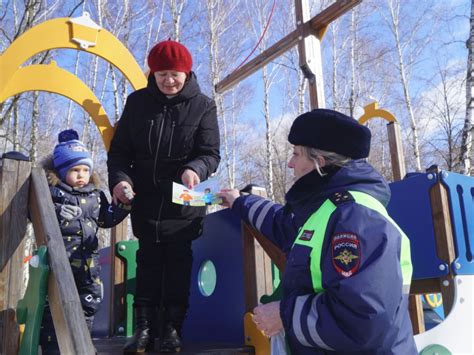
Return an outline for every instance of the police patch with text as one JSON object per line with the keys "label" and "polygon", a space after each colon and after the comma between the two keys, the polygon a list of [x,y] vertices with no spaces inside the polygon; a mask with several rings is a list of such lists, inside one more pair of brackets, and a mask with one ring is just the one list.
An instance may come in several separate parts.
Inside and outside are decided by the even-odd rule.
{"label": "police patch with text", "polygon": [[361,249],[359,239],[355,234],[348,232],[344,233],[338,233],[332,236],[331,246],[332,244],[332,263],[338,273],[346,278],[351,276],[356,273],[360,265],[361,255]]}

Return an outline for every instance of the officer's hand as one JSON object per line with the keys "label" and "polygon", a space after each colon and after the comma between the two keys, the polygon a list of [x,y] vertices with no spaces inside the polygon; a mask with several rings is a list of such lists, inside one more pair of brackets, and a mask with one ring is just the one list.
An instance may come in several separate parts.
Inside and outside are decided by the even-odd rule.
{"label": "officer's hand", "polygon": [[119,203],[120,202],[124,204],[129,205],[133,199],[135,195],[135,193],[133,189],[129,183],[125,181],[120,182],[114,186],[113,191],[113,200],[114,204],[118,205]]}
{"label": "officer's hand", "polygon": [[59,213],[61,217],[67,221],[70,221],[74,219],[79,217],[82,213],[82,209],[78,206],[70,205],[62,205]]}
{"label": "officer's hand", "polygon": [[253,309],[253,314],[254,312],[253,320],[257,326],[257,328],[263,332],[267,337],[273,336],[279,333],[283,328],[282,321],[280,315],[280,302],[279,301],[275,302],[271,302],[267,304],[260,305]]}
{"label": "officer's hand", "polygon": [[197,185],[200,183],[200,179],[196,172],[190,169],[185,169],[181,176],[181,178],[182,184],[190,189],[192,189]]}
{"label": "officer's hand", "polygon": [[235,189],[223,189],[216,195],[222,198],[222,202],[221,205],[231,208],[236,198],[238,198],[240,195],[239,191]]}

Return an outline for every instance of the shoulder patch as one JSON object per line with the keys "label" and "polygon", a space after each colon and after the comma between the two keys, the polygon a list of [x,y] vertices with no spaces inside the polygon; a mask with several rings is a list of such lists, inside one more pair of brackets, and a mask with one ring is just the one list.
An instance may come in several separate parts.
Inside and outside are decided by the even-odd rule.
{"label": "shoulder patch", "polygon": [[305,241],[310,241],[312,239],[314,232],[314,230],[303,230],[303,231],[298,239]]}
{"label": "shoulder patch", "polygon": [[357,235],[351,232],[347,232],[345,233],[337,233],[332,236],[331,240],[332,262],[334,267],[339,274],[347,278],[356,273],[360,265],[361,257],[361,249],[359,239]]}

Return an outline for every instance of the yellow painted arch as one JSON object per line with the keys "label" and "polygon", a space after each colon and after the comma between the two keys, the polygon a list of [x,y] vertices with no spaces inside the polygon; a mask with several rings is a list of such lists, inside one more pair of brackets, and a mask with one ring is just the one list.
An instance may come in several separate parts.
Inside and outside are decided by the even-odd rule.
{"label": "yellow painted arch", "polygon": [[59,68],[54,61],[48,65],[32,65],[16,70],[11,77],[7,86],[0,94],[0,103],[10,97],[28,91],[44,91],[58,94],[66,97],[72,100],[84,108],[93,119],[102,136],[106,150],[108,150],[114,133],[114,129],[111,125],[106,113],[95,94],[88,88],[88,86],[77,77],[66,70]]}
{"label": "yellow painted arch", "polygon": [[374,102],[364,107],[364,113],[358,120],[360,124],[362,124],[366,123],[369,119],[379,117],[384,119],[388,121],[389,122],[397,122],[397,121],[394,115],[388,111],[383,109],[379,109],[378,106],[378,102]]}
{"label": "yellow painted arch", "polygon": [[70,22],[71,18],[60,18],[47,21],[32,28],[27,31],[15,40],[5,51],[0,57],[0,92],[2,92],[10,79],[22,64],[34,55],[52,49],[67,48],[85,51],[98,56],[109,62],[119,69],[130,82],[132,86],[135,90],[145,87],[147,83],[146,78],[135,59],[124,45],[113,35],[105,29],[100,29],[97,33],[96,45],[90,47],[86,50],[82,49],[76,42],[72,41],[72,25]]}
{"label": "yellow painted arch", "polygon": [[423,296],[426,303],[433,309],[438,307],[442,305],[443,303],[441,292],[437,294],[424,294]]}

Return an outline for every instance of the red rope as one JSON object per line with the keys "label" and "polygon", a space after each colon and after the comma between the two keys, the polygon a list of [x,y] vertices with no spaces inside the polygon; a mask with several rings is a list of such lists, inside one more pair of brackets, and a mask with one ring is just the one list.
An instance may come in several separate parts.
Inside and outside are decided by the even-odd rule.
{"label": "red rope", "polygon": [[255,51],[257,49],[264,37],[271,21],[275,8],[276,4],[276,0],[274,0],[270,14],[266,24],[264,30],[257,43],[250,53],[239,65],[234,71],[238,70],[249,58]]}

